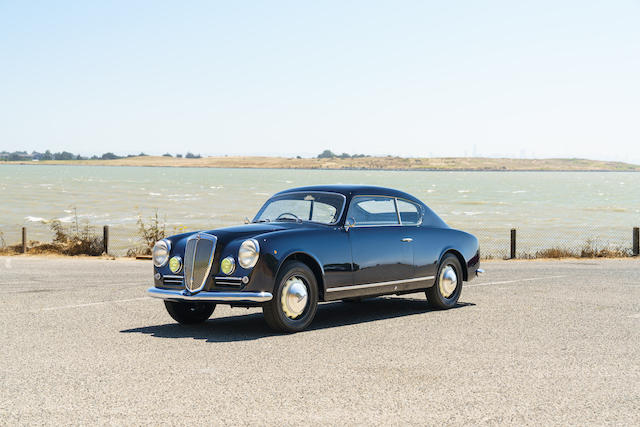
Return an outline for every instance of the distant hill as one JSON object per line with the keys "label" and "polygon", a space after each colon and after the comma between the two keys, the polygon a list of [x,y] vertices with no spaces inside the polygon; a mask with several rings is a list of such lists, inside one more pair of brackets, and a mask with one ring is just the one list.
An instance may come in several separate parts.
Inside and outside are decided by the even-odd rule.
{"label": "distant hill", "polygon": [[446,158],[408,158],[396,157],[306,158],[262,157],[255,156],[241,157],[235,156],[223,157],[179,158],[164,156],[137,156],[110,160],[67,160],[0,162],[0,164],[61,165],[130,166],[161,167],[199,167],[222,168],[273,168],[296,169],[328,169],[332,170],[349,169],[380,170],[435,170],[452,171],[456,170],[473,171],[640,171],[640,166],[623,162],[601,161],[582,159],[533,159],[456,157]]}

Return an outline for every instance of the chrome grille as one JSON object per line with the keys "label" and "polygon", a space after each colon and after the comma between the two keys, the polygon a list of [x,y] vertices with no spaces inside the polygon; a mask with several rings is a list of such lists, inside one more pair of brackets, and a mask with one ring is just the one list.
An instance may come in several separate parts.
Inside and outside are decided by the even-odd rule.
{"label": "chrome grille", "polygon": [[184,261],[184,273],[185,287],[192,292],[196,292],[203,289],[210,272],[212,264],[217,240],[216,236],[205,233],[198,233],[188,238],[185,248]]}

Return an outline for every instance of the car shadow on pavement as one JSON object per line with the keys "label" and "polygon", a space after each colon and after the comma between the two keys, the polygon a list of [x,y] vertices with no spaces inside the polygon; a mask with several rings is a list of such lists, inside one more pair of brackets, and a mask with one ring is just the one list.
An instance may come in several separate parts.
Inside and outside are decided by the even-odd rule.
{"label": "car shadow on pavement", "polygon": [[[272,330],[266,325],[262,313],[254,313],[217,318],[214,311],[212,318],[203,324],[195,325],[183,325],[172,323],[128,329],[119,332],[124,333],[137,333],[146,334],[160,338],[190,338],[212,342],[229,342],[254,340],[283,334]],[[304,332],[365,323],[394,318],[427,313],[435,310],[429,307],[424,299],[400,298],[386,298],[382,297],[347,303],[339,301],[320,304],[315,319]],[[459,302],[452,310],[476,305],[472,303]]]}

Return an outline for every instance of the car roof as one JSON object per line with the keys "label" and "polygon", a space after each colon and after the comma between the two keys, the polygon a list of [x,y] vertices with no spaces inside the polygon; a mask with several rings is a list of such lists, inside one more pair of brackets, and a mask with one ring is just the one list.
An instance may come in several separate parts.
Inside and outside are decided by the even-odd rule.
{"label": "car roof", "polygon": [[279,195],[294,192],[320,191],[340,193],[347,197],[359,195],[381,195],[402,198],[414,201],[418,203],[423,204],[420,200],[409,194],[402,191],[386,187],[366,185],[344,184],[336,185],[318,185],[299,187],[289,189],[276,193]]}

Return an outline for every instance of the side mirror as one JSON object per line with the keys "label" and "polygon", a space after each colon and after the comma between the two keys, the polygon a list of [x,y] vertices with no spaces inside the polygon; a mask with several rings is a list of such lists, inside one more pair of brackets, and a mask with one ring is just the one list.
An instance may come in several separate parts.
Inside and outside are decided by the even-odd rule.
{"label": "side mirror", "polygon": [[249,218],[247,217],[245,217],[244,220],[244,224],[249,224],[250,222]]}
{"label": "side mirror", "polygon": [[345,231],[349,231],[350,228],[354,226],[355,226],[356,222],[354,218],[352,217],[350,217],[346,219],[344,227],[345,229]]}

